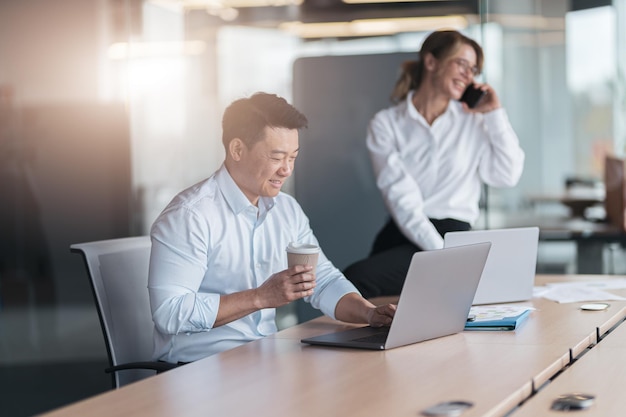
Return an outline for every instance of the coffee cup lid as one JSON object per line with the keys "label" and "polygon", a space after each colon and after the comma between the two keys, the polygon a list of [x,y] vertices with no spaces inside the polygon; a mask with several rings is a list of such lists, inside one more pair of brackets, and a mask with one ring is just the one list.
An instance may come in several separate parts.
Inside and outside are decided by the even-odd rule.
{"label": "coffee cup lid", "polygon": [[289,252],[305,254],[314,254],[319,252],[319,246],[312,244],[302,243],[290,242],[286,250]]}

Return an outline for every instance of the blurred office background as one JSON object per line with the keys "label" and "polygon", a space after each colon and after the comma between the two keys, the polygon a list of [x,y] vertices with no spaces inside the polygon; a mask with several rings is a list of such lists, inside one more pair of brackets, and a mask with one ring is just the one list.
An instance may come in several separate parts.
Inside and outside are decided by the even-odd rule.
{"label": "blurred office background", "polygon": [[[626,138],[626,0],[491,0],[469,1],[297,0],[1,0],[0,11],[0,416],[29,416],[111,389],[110,378],[104,372],[106,353],[85,269],[79,256],[68,251],[71,243],[146,234],[154,218],[178,191],[208,176],[222,162],[220,115],[231,100],[260,91],[274,92],[295,103],[310,118],[310,126],[301,136],[302,150],[294,176],[286,189],[300,200],[328,256],[341,268],[365,255],[386,214],[374,186],[364,145],[366,123],[376,111],[389,105],[388,97],[401,61],[414,57],[424,37],[433,29],[455,28],[476,39],[485,48],[486,64],[481,79],[496,87],[528,158],[520,184],[512,190],[485,190],[483,214],[476,228],[494,227],[522,213],[572,217],[571,208],[559,202],[572,184],[583,184],[601,197],[604,154],[624,154]],[[538,272],[575,272],[575,243],[565,241],[540,244]],[[626,273],[621,247],[608,247],[599,273]],[[301,319],[292,307],[284,311],[282,327]],[[598,204],[592,217],[602,218],[602,204]]]}

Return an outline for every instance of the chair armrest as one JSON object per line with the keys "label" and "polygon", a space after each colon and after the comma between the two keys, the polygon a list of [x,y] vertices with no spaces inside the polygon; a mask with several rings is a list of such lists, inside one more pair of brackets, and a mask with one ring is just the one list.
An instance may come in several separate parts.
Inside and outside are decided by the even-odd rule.
{"label": "chair armrest", "polygon": [[138,369],[142,369],[153,370],[159,373],[164,372],[177,367],[181,365],[166,362],[152,361],[145,362],[133,362],[125,364],[122,364],[104,369],[106,373],[111,373],[116,372],[121,370]]}

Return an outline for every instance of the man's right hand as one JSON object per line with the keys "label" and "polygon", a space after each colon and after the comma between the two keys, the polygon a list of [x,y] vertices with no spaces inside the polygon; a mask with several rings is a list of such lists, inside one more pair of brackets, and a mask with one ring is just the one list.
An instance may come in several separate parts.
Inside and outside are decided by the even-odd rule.
{"label": "man's right hand", "polygon": [[261,309],[279,307],[301,298],[312,295],[316,284],[312,266],[296,265],[285,270],[274,274],[258,288],[234,293],[221,295],[218,313],[213,327],[217,327],[236,320]]}
{"label": "man's right hand", "polygon": [[282,306],[299,299],[312,295],[316,284],[316,277],[312,266],[304,265],[296,265],[282,271],[274,274],[256,290],[260,302],[263,308],[274,308]]}

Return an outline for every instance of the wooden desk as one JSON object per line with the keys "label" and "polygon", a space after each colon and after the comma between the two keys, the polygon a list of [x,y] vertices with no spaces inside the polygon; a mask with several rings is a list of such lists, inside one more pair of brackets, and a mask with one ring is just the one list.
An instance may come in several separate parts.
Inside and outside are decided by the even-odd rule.
{"label": "wooden desk", "polygon": [[[621,416],[626,408],[626,398],[620,390],[626,378],[626,368],[623,364],[626,357],[626,325],[621,325],[608,335],[596,346],[570,367],[551,383],[515,411],[510,417],[562,416],[571,414],[578,416],[590,417]],[[590,393],[596,397],[593,405],[587,409],[566,413],[550,409],[554,399],[563,394],[573,393],[574,392]]]}
{"label": "wooden desk", "polygon": [[[499,343],[533,345],[558,345],[571,350],[574,358],[584,351],[586,347],[597,342],[599,336],[604,334],[617,323],[623,320],[626,316],[626,301],[611,301],[611,306],[600,315],[587,314],[579,308],[584,302],[560,304],[543,298],[533,298],[532,301],[512,304],[529,305],[536,309],[530,316],[531,320],[523,321],[518,331],[512,332],[475,332],[470,335],[473,343]],[[580,282],[611,279],[611,276],[599,275],[536,275],[535,284],[539,286],[554,282]],[[614,292],[626,296],[626,290]]]}
{"label": "wooden desk", "polygon": [[[310,346],[300,343],[300,338],[349,327],[326,318],[319,318],[263,339],[49,413],[47,417],[92,416],[203,416],[315,417],[336,415],[414,417],[426,408],[442,401],[463,400],[475,404],[462,416],[503,416],[533,394],[534,389],[569,365],[573,352],[581,352],[597,341],[596,336],[626,316],[626,302],[616,303],[602,314],[582,314],[573,303],[561,305],[540,298],[527,303],[538,308],[521,327],[513,332],[465,332],[387,351],[372,351]],[[538,284],[558,278],[554,276],[539,276]],[[607,279],[603,276],[583,279]]]}

